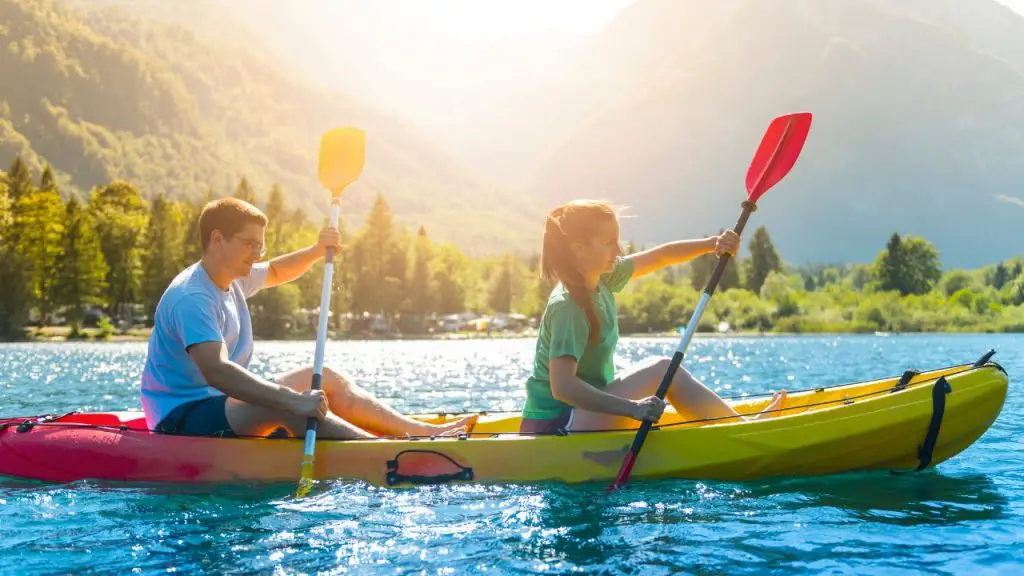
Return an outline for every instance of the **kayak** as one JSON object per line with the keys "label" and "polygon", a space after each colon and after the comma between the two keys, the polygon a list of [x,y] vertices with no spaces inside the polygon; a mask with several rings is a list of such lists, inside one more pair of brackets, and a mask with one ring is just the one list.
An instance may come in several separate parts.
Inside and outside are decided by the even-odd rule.
{"label": "kayak", "polygon": [[[973,363],[925,371],[908,370],[898,377],[793,391],[779,412],[754,420],[685,421],[670,407],[650,433],[631,475],[632,481],[659,478],[745,480],[784,476],[810,476],[866,470],[914,471],[932,467],[962,452],[986,432],[1000,413],[1008,390],[1008,375],[987,353]],[[297,479],[304,451],[302,438],[227,438],[178,436],[147,431],[142,412],[130,411],[0,419],[0,475],[54,482],[94,479],[135,482],[292,482]],[[519,433],[520,413],[483,413],[470,436],[440,438],[385,438],[349,441],[317,440],[315,479],[358,479],[380,487],[457,482],[495,483],[612,481],[636,433],[630,429],[542,436]],[[740,414],[752,414],[765,409],[771,399],[763,396],[728,399]],[[437,423],[453,420],[457,414],[420,414],[415,417]]]}

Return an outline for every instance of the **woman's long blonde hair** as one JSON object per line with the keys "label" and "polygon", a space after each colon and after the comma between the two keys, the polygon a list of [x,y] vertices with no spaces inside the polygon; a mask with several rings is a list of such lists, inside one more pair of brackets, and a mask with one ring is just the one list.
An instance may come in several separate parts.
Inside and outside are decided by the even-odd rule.
{"label": "woman's long blonde hair", "polygon": [[614,207],[607,202],[591,200],[574,200],[555,208],[548,213],[544,234],[540,265],[542,275],[549,280],[557,280],[565,286],[570,295],[585,312],[590,326],[589,340],[593,343],[599,343],[601,328],[594,301],[592,296],[585,286],[583,275],[571,247],[571,242],[587,242],[596,235],[601,225],[610,221],[617,222],[618,214]]}

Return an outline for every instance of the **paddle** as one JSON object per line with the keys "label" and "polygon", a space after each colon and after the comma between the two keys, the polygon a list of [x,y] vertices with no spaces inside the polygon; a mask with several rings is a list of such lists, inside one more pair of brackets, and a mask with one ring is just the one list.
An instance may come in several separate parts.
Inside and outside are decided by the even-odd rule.
{"label": "paddle", "polygon": [[[756,208],[756,201],[786,175],[795,163],[801,151],[809,130],[812,116],[809,112],[789,114],[775,118],[766,131],[749,167],[746,178],[747,200],[742,203],[742,212],[733,230],[739,235],[743,230],[749,216]],[[713,294],[730,256],[727,252],[720,257],[673,356],[668,369],[656,393],[658,399],[664,399],[705,308]],[[626,455],[614,483],[609,486],[608,491],[613,491],[626,482],[653,422],[645,420],[640,427],[629,451]]]}
{"label": "paddle", "polygon": [[[331,193],[330,227],[338,227],[341,194],[345,188],[359,177],[363,169],[365,157],[365,136],[362,130],[354,127],[342,127],[326,132],[321,139],[318,163],[318,178],[321,185]],[[334,269],[334,249],[330,247],[326,250],[324,276],[320,304],[314,363],[311,386],[312,390],[321,390],[323,361],[327,332],[332,281]],[[317,419],[312,417],[307,420],[307,426],[299,487],[296,496],[301,497],[308,493],[313,484],[314,455],[317,425]]]}

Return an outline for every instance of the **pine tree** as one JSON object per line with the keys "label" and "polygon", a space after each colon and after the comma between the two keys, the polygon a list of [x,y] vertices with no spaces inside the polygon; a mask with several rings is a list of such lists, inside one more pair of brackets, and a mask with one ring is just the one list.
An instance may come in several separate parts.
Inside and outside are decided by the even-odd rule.
{"label": "pine tree", "polygon": [[384,196],[378,195],[358,239],[361,250],[362,267],[357,272],[356,284],[357,294],[355,298],[362,310],[374,313],[385,313],[394,311],[393,305],[398,291],[393,282],[388,282],[388,270],[395,242],[393,217]]}
{"label": "pine tree", "polygon": [[449,244],[444,244],[438,247],[434,261],[434,269],[432,281],[437,299],[437,311],[441,314],[449,314],[462,312],[466,310],[466,287],[460,276],[463,269],[466,265],[466,258],[459,251]]}
{"label": "pine tree", "polygon": [[755,293],[759,293],[766,279],[771,272],[780,272],[782,267],[780,258],[765,227],[760,225],[755,231],[749,243],[750,258],[748,259],[747,288]]}
{"label": "pine tree", "polygon": [[256,206],[256,197],[255,192],[252,186],[246,178],[242,177],[237,186],[234,195],[235,198],[242,200]]}
{"label": "pine tree", "polygon": [[17,238],[15,252],[21,256],[27,266],[27,276],[31,303],[39,312],[44,322],[55,307],[54,286],[57,268],[60,258],[60,241],[64,224],[64,205],[56,189],[38,190],[32,188],[17,199],[15,205],[12,237]]}
{"label": "pine tree", "polygon": [[409,286],[411,309],[414,314],[423,315],[429,314],[433,310],[429,268],[432,255],[432,245],[425,229],[422,225],[418,231],[414,246],[412,271]]}
{"label": "pine tree", "polygon": [[182,242],[180,214],[177,205],[166,200],[162,194],[158,194],[151,205],[148,226],[145,235],[145,243],[146,249],[142,259],[143,270],[140,295],[147,308],[147,323],[152,326],[157,303],[169,284],[182,268]]}
{"label": "pine tree", "polygon": [[411,244],[407,230],[403,227],[395,232],[392,239],[387,248],[384,270],[386,291],[385,290],[383,310],[388,314],[394,314],[400,312],[409,312],[411,305],[407,295],[408,259],[409,244]]}
{"label": "pine tree", "polygon": [[902,272],[904,265],[904,260],[902,252],[902,240],[898,233],[894,232],[887,243],[886,248],[879,256],[876,262],[876,276],[879,282],[879,286],[883,291],[896,290],[903,291]]}
{"label": "pine tree", "polygon": [[909,236],[905,239],[901,238],[897,232],[890,237],[885,250],[878,255],[875,264],[875,274],[879,282],[880,289],[884,291],[891,290],[899,291],[902,295],[913,294],[923,294],[931,290],[941,277],[938,253],[930,242],[921,238]]}
{"label": "pine tree", "polygon": [[992,275],[991,284],[996,290],[1000,290],[1008,283],[1009,277],[1009,271],[1002,261],[996,267]]}
{"label": "pine tree", "polygon": [[695,290],[703,290],[706,286],[712,274],[717,263],[717,258],[712,254],[704,254],[691,260],[689,264],[691,284]]}
{"label": "pine tree", "polygon": [[46,164],[41,176],[39,190],[53,190],[57,188],[54,176],[50,165]]}
{"label": "pine tree", "polygon": [[140,259],[142,252],[143,236],[141,232],[147,228],[148,212],[147,205],[136,188],[128,182],[117,180],[93,191],[90,200],[90,211],[95,221],[101,248],[108,266],[106,298],[109,312],[113,315],[122,315],[122,306],[133,302],[138,292],[141,268]]}
{"label": "pine tree", "polygon": [[215,199],[215,195],[212,190],[208,190],[204,198],[200,200],[187,202],[183,210],[184,225],[185,231],[182,241],[182,263],[186,266],[199,261],[202,256],[202,243],[200,235],[199,219],[204,206]]}
{"label": "pine tree", "polygon": [[31,180],[31,176],[28,167],[18,154],[14,159],[5,177],[5,183],[12,201],[16,202],[20,198],[32,192],[35,188]]}
{"label": "pine tree", "polygon": [[28,269],[26,260],[18,253],[14,227],[14,203],[7,185],[6,175],[1,175],[0,180],[0,339],[17,338],[23,334],[23,328],[27,320],[28,302],[30,297],[27,283]]}
{"label": "pine tree", "polygon": [[[740,287],[739,266],[740,262],[734,257],[730,257],[724,268],[716,290],[724,291]],[[719,259],[716,256],[713,264],[717,267]]]}
{"label": "pine tree", "polygon": [[505,313],[511,312],[512,294],[512,278],[511,261],[509,257],[505,257],[499,265],[497,273],[492,279],[489,293],[488,304],[491,309],[496,312]]}
{"label": "pine tree", "polygon": [[283,191],[280,185],[276,184],[272,186],[269,194],[265,213],[268,219],[267,233],[266,231],[268,251],[272,253],[282,253],[281,247],[283,232],[287,222],[287,209]]}
{"label": "pine tree", "polygon": [[58,305],[67,307],[66,316],[73,328],[80,326],[84,317],[85,306],[90,305],[103,306],[105,301],[107,267],[90,214],[75,198],[71,198],[66,205],[64,220],[64,228],[60,243],[61,256],[56,276],[55,294]]}

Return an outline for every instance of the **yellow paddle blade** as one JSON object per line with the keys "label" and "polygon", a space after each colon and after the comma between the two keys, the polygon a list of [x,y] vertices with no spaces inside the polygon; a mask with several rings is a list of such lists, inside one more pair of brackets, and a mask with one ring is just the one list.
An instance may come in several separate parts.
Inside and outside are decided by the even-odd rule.
{"label": "yellow paddle blade", "polygon": [[313,460],[310,456],[305,456],[302,463],[300,481],[297,489],[296,496],[298,498],[303,498],[309,493],[315,484],[313,477]]}
{"label": "yellow paddle blade", "polygon": [[325,133],[321,139],[318,166],[318,177],[320,184],[334,195],[340,195],[343,189],[358,179],[363,169],[365,158],[365,134],[360,128],[348,126],[333,129]]}

